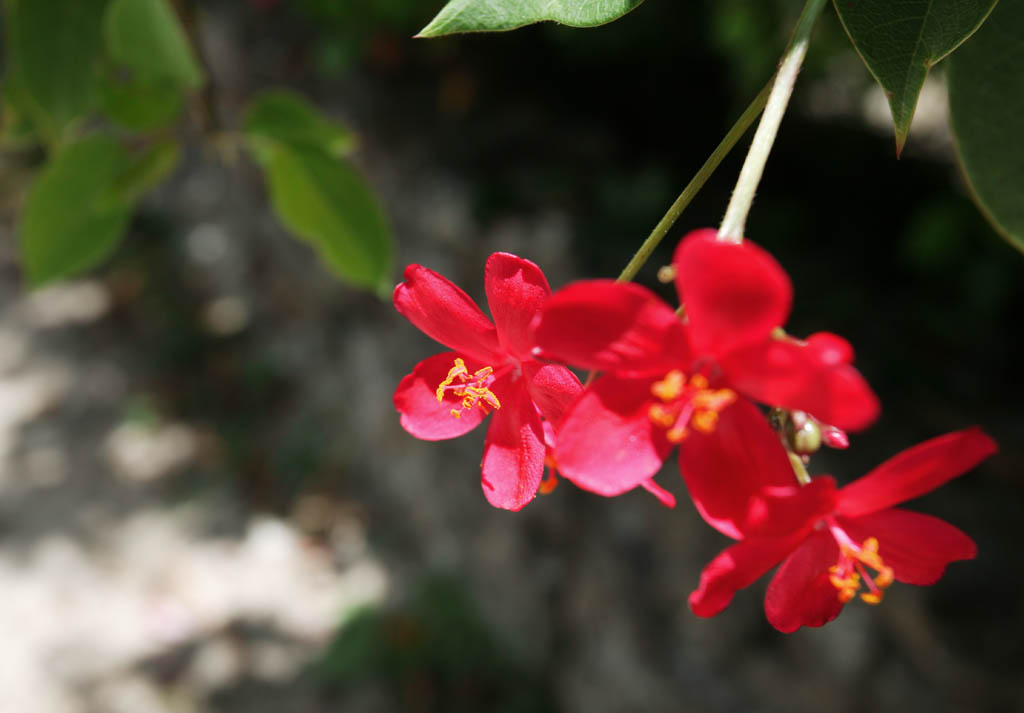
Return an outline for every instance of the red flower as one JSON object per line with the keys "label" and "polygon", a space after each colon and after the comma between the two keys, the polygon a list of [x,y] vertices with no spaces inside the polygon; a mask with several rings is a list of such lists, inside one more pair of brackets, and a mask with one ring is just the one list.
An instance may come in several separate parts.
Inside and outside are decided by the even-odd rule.
{"label": "red flower", "polygon": [[932,490],[967,471],[996,451],[996,443],[977,428],[950,433],[909,448],[838,491],[831,477],[814,478],[804,488],[794,484],[794,475],[778,438],[755,408],[747,404],[724,413],[716,433],[695,438],[681,453],[681,466],[691,494],[706,522],[739,542],[722,551],[703,571],[698,589],[689,598],[690,607],[698,616],[714,616],[728,605],[736,591],[748,586],[781,561],[765,595],[767,620],[780,631],[791,632],[802,626],[821,626],[836,617],[844,604],[859,593],[861,599],[876,605],[893,580],[922,586],[936,583],[950,562],[975,557],[976,544],[960,530],[938,518],[893,507]]}
{"label": "red flower", "polygon": [[542,480],[546,452],[542,419],[557,423],[566,407],[582,392],[579,380],[565,367],[541,363],[532,358],[529,325],[551,292],[545,277],[536,264],[508,253],[495,253],[486,261],[485,288],[493,324],[468,295],[444,277],[420,265],[409,265],[393,296],[396,309],[424,333],[453,350],[424,359],[402,380],[394,393],[394,403],[401,416],[401,424],[411,435],[428,441],[455,438],[475,428],[491,411],[495,412],[487,433],[482,464],[482,485],[488,501],[494,506],[518,511],[535,496]]}
{"label": "red flower", "polygon": [[607,495],[616,495],[637,486],[657,472],[675,444],[684,440],[691,431],[712,432],[721,412],[737,399],[737,392],[768,404],[808,412],[821,421],[845,429],[863,428],[878,416],[878,400],[851,363],[853,349],[837,335],[821,333],[802,341],[784,335],[779,328],[788,316],[793,290],[786,274],[770,254],[750,242],[735,244],[718,241],[714,229],[690,232],[678,245],[673,263],[686,323],[658,296],[639,285],[602,280],[578,282],[559,291],[549,300],[534,327],[539,356],[605,372],[568,411],[560,427],[556,455],[561,471],[580,486]]}

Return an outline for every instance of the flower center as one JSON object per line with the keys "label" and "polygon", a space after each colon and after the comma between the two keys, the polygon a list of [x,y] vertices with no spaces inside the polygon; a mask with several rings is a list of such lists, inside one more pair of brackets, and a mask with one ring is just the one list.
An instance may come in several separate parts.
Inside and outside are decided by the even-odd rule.
{"label": "flower center", "polygon": [[[882,601],[884,589],[891,585],[894,580],[893,568],[886,566],[878,552],[879,544],[877,538],[869,537],[857,546],[837,524],[830,524],[829,528],[840,547],[840,560],[829,568],[829,581],[838,591],[839,600],[843,603],[849,602],[864,585],[867,590],[860,593],[860,598],[866,603],[877,604]],[[873,577],[868,570],[872,570],[876,573]]]}
{"label": "flower center", "polygon": [[660,402],[651,405],[647,414],[653,423],[666,429],[666,438],[673,443],[678,443],[689,435],[689,426],[702,433],[710,433],[716,428],[720,411],[737,399],[736,393],[730,389],[711,389],[707,378],[702,374],[694,374],[688,380],[681,370],[671,370],[663,379],[652,384],[651,392]]}
{"label": "flower center", "polygon": [[479,406],[485,410],[489,407],[499,409],[501,405],[497,397],[489,388],[496,378],[492,366],[486,366],[470,374],[462,358],[455,357],[454,365],[449,371],[446,377],[437,387],[436,396],[438,402],[442,403],[447,392],[451,391],[455,396],[462,397],[461,407],[451,409],[451,415],[456,418],[460,418],[463,411]]}

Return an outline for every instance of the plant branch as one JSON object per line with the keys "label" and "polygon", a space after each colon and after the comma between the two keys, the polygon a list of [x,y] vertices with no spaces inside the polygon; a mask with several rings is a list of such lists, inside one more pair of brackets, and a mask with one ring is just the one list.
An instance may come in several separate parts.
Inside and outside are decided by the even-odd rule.
{"label": "plant branch", "polygon": [[780,65],[769,97],[729,203],[718,234],[719,239],[728,242],[742,242],[747,217],[767,160],[773,145],[807,49],[812,28],[827,0],[807,0]]}

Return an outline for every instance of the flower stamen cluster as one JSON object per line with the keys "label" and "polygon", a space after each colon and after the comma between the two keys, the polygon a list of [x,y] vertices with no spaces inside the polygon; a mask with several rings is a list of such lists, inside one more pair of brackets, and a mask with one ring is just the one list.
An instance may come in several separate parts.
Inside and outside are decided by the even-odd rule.
{"label": "flower stamen cluster", "polygon": [[[493,367],[486,366],[470,374],[462,358],[456,357],[454,361],[454,365],[436,389],[436,398],[439,403],[443,403],[445,396],[448,391],[459,397],[463,397],[460,408],[453,408],[449,411],[453,417],[460,418],[464,410],[472,409],[478,405],[485,410],[489,407],[493,409],[501,408],[500,402],[495,394],[488,388],[495,380]],[[457,379],[459,383],[454,383]]]}
{"label": "flower stamen cluster", "polygon": [[688,381],[682,371],[675,369],[667,373],[665,378],[652,384],[651,393],[662,402],[650,405],[648,416],[652,422],[666,430],[665,436],[670,443],[678,444],[689,435],[688,425],[702,433],[711,433],[717,424],[719,412],[737,399],[736,393],[729,388],[709,389],[709,381],[702,373],[694,374]]}
{"label": "flower stamen cluster", "polygon": [[[869,590],[860,594],[860,598],[866,603],[876,605],[882,601],[883,591],[894,582],[894,570],[890,567],[886,566],[879,554],[879,542],[875,537],[867,537],[859,547],[851,542],[847,534],[836,525],[831,525],[830,529],[840,544],[841,559],[838,563],[829,567],[829,581],[838,591],[839,601],[844,604],[853,599],[863,584]],[[877,574],[873,576],[866,570],[873,569]]]}

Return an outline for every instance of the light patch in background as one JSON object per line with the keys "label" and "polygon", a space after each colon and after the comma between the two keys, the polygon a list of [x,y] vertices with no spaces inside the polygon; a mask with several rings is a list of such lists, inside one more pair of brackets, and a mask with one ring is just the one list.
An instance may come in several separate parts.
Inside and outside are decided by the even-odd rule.
{"label": "light patch in background", "polygon": [[[246,677],[272,682],[290,679],[318,654],[344,616],[355,608],[382,603],[389,589],[388,575],[377,560],[365,555],[339,572],[328,550],[312,543],[285,521],[269,517],[253,518],[240,538],[199,536],[193,511],[145,510],[107,526],[103,548],[89,547],[65,535],[50,535],[22,554],[0,551],[0,631],[4,631],[4,645],[0,649],[0,710],[27,713],[81,713],[84,698],[104,711],[144,713],[181,710],[183,690],[191,691],[185,699],[197,702],[208,694]],[[174,686],[166,688],[140,677],[139,665],[160,666],[162,662],[178,671]],[[260,635],[246,636],[245,626],[258,630]]]}
{"label": "light patch in background", "polygon": [[228,253],[228,240],[226,232],[219,225],[211,223],[202,223],[189,232],[186,239],[186,247],[189,257],[196,262],[207,265],[211,265],[224,259]]}
{"label": "light patch in background", "polygon": [[166,475],[190,461],[196,455],[198,440],[193,430],[184,424],[151,425],[131,422],[118,425],[106,438],[103,450],[107,460],[117,476],[128,481],[150,481]]}
{"label": "light patch in background", "polygon": [[103,317],[109,310],[111,301],[109,291],[102,283],[92,280],[82,280],[56,284],[31,292],[21,305],[26,322],[31,326],[42,328],[52,328],[76,324],[90,323]]}
{"label": "light patch in background", "polygon": [[235,296],[222,296],[207,303],[202,310],[201,320],[204,327],[208,332],[220,336],[229,336],[239,333],[245,329],[250,320],[250,312],[247,304],[242,298]]}

